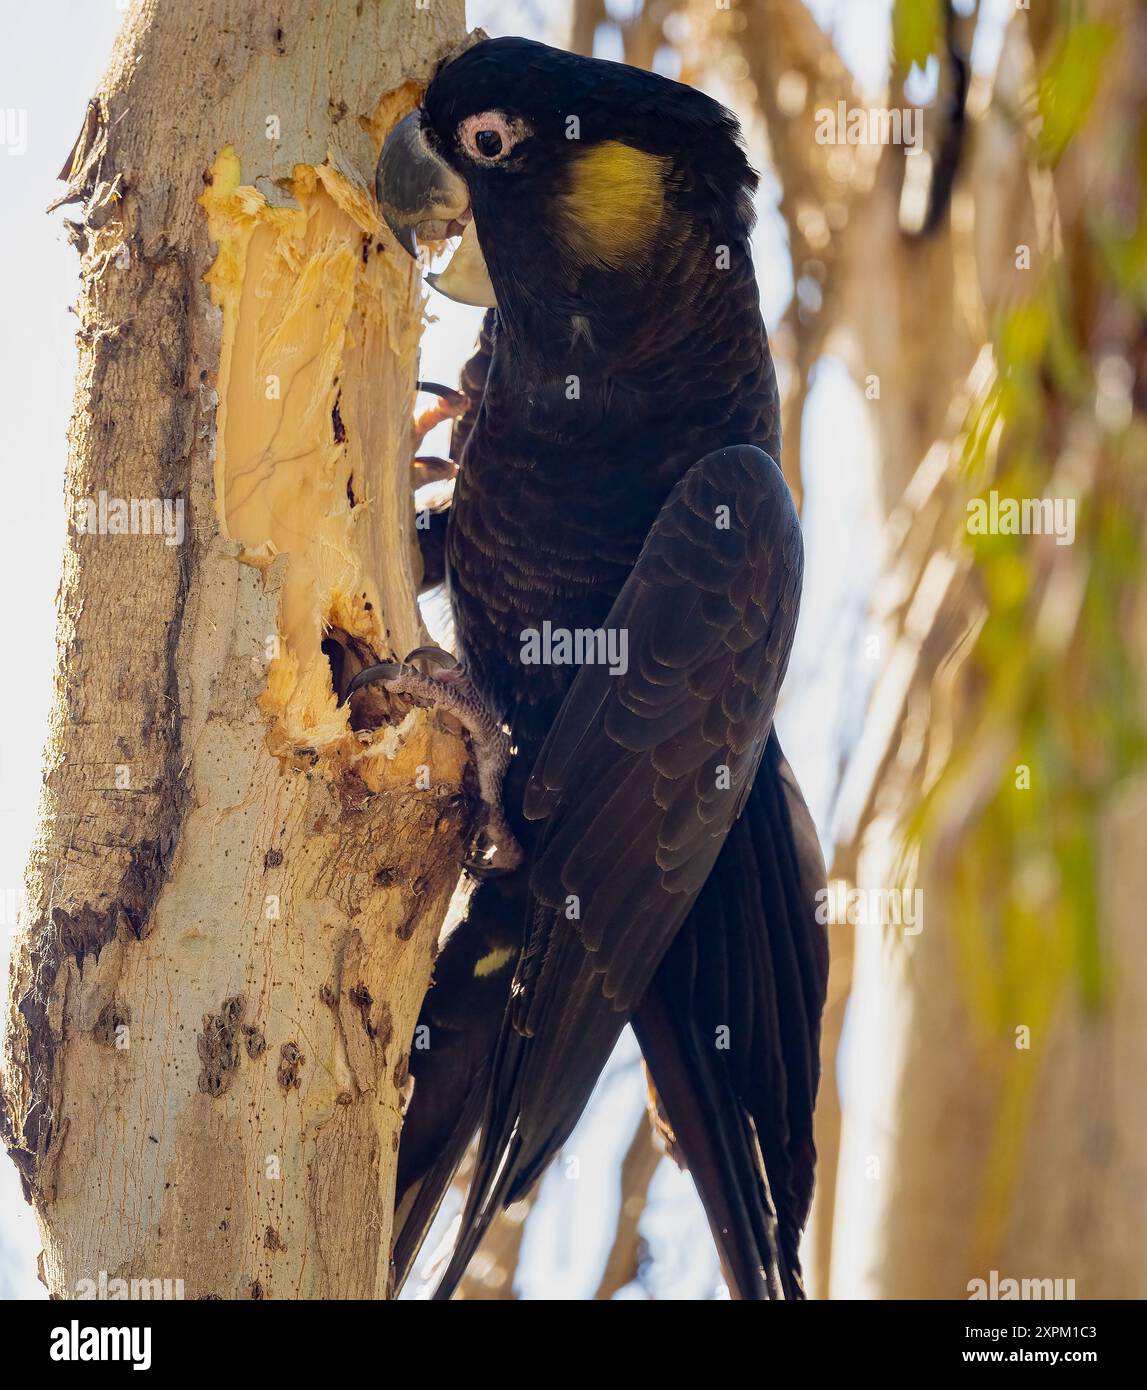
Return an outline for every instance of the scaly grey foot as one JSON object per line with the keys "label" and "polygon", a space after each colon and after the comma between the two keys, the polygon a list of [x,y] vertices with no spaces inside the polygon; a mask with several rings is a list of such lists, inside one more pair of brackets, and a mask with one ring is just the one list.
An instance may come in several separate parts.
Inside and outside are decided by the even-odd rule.
{"label": "scaly grey foot", "polygon": [[[463,866],[476,877],[481,878],[512,871],[522,863],[523,852],[506,819],[502,799],[502,787],[510,756],[510,738],[486,708],[456,658],[438,648],[426,645],[409,653],[403,662],[378,663],[360,670],[348,686],[344,700],[368,683],[380,682],[385,690],[455,716],[470,734],[480,793],[486,815]],[[420,670],[415,663],[423,661],[440,669],[432,675]]]}

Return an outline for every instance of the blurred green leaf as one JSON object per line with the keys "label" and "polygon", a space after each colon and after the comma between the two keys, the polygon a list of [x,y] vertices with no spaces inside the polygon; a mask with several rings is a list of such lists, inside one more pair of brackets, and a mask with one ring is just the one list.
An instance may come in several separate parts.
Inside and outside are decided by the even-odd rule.
{"label": "blurred green leaf", "polygon": [[1047,304],[1039,300],[1031,300],[1019,305],[1002,320],[999,333],[1001,360],[1012,368],[1040,361],[1044,353],[1050,328],[1050,317]]}
{"label": "blurred green leaf", "polygon": [[941,0],[895,0],[893,15],[893,39],[896,62],[905,73],[914,64],[923,68],[932,54],[938,51],[941,45],[943,32]]}
{"label": "blurred green leaf", "polygon": [[1038,88],[1038,107],[1042,122],[1039,141],[1043,156],[1053,163],[1058,161],[1072,139],[1082,127],[1099,86],[1105,57],[1117,38],[1117,32],[1112,26],[1094,22],[1081,22],[1066,30],[1039,81]]}

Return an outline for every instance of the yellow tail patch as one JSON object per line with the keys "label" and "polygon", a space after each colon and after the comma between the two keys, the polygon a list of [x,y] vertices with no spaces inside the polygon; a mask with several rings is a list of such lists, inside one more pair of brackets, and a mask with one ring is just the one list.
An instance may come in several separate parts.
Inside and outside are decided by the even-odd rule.
{"label": "yellow tail patch", "polygon": [[563,238],[581,263],[597,262],[616,269],[648,249],[661,222],[665,207],[665,179],[672,161],[668,157],[656,156],[617,141],[608,141],[588,148],[573,159],[569,185],[557,200]]}
{"label": "yellow tail patch", "polygon": [[497,947],[476,961],[473,972],[474,978],[481,978],[495,973],[503,968],[516,954],[513,947]]}

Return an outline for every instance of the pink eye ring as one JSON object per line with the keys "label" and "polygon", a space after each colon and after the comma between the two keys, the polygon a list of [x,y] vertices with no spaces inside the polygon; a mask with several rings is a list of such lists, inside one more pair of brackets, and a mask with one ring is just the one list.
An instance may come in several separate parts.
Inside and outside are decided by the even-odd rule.
{"label": "pink eye ring", "polygon": [[485,164],[499,163],[506,157],[525,132],[522,121],[508,119],[499,111],[488,111],[467,117],[459,127],[459,138],[464,151],[477,162]]}

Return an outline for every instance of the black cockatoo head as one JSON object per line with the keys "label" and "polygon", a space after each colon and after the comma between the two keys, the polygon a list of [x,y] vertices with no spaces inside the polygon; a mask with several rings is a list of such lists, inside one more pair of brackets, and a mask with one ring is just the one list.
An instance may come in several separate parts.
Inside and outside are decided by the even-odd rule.
{"label": "black cockatoo head", "polygon": [[716,242],[744,242],[752,225],[751,194],[757,180],[744,155],[736,118],[719,104],[692,88],[626,65],[580,57],[520,38],[482,40],[439,68],[420,108],[399,122],[386,141],[377,167],[376,190],[381,209],[394,234],[413,255],[417,240],[464,234],[450,265],[433,282],[442,293],[469,303],[498,304],[503,320],[543,305],[568,317],[615,302],[619,293],[633,297],[692,248],[701,256]]}

